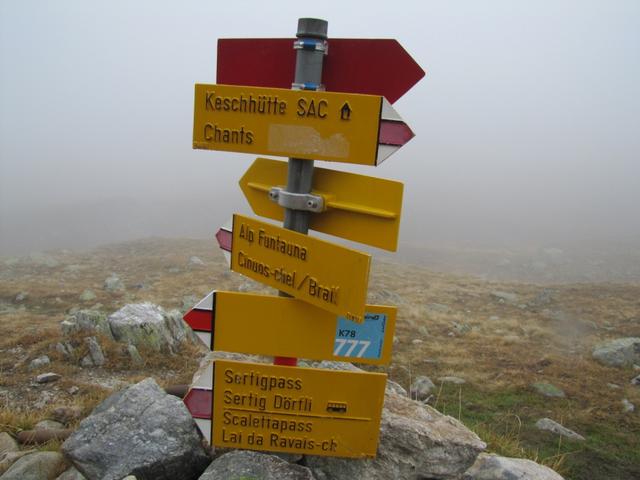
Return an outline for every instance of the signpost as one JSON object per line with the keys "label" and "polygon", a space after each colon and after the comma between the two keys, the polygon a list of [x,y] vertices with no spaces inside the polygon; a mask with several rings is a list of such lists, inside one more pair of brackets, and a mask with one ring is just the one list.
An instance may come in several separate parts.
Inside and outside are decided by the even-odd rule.
{"label": "signpost", "polygon": [[275,356],[299,357],[316,360],[348,361],[358,363],[383,365],[390,363],[397,308],[391,306],[367,305],[364,322],[359,324],[310,305],[297,299],[235,292],[213,291],[184,315],[184,320],[211,350]]}
{"label": "signpost", "polygon": [[386,100],[380,96],[238,86],[195,84],[193,148],[281,156],[312,160],[316,159],[368,165],[378,165],[413,137],[413,133]]}
{"label": "signpost", "polygon": [[222,360],[216,360],[214,364],[213,412],[213,444],[221,447],[358,458],[375,457],[377,446],[380,420],[387,375],[377,373],[339,371],[270,365]]}
{"label": "signpost", "polygon": [[355,322],[362,322],[364,318],[370,263],[370,255],[335,244],[237,214],[233,218],[231,261],[231,269],[235,271],[337,315],[341,315]]}
{"label": "signpost", "polygon": [[314,159],[377,166],[414,136],[391,105],[425,74],[395,40],[338,39],[327,42],[327,21],[302,17],[298,23],[297,39],[229,39],[218,41],[218,85],[195,85],[193,148],[290,157],[287,163],[258,158],[241,179],[240,186],[255,213],[284,223],[283,228],[241,215],[234,215],[232,229],[222,228],[215,234],[221,248],[231,253],[230,269],[279,290],[279,296],[213,291],[183,317],[209,349],[274,356],[274,365],[215,359],[194,382],[184,401],[205,437],[215,446],[355,458],[375,457],[386,381],[386,374],[295,367],[298,357],[384,365],[390,362],[397,310],[394,306],[365,305],[371,255],[306,235],[308,228],[395,252],[397,246],[403,187],[399,182],[314,167]]}
{"label": "signpost", "polygon": [[[395,39],[334,39],[330,40],[329,53],[324,60],[322,81],[327,91],[358,93],[384,96],[392,104],[405,93],[425,75],[424,71]],[[222,84],[259,86],[281,88],[290,88],[294,72],[296,54],[291,47],[295,39],[244,38],[246,39],[219,39],[217,53],[217,82]]]}
{"label": "signpost", "polygon": [[[397,250],[397,246],[402,204],[403,184],[399,182],[362,175],[315,167],[312,194],[321,197],[323,206],[320,214],[313,215],[310,219],[310,229],[392,251]],[[282,221],[284,217],[284,210],[276,201],[287,178],[287,164],[281,161],[258,158],[246,172],[239,182],[242,190],[254,213],[260,216]]]}

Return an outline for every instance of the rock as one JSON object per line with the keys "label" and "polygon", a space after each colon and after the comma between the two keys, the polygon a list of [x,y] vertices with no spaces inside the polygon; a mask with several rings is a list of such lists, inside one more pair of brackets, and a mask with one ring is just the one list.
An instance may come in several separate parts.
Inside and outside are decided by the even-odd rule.
{"label": "rock", "polygon": [[205,266],[205,262],[202,261],[199,257],[195,256],[191,256],[189,259],[188,263],[188,267],[200,267]]}
{"label": "rock", "polygon": [[104,281],[104,289],[110,292],[120,292],[125,290],[125,286],[120,279],[114,272]]}
{"label": "rock", "polygon": [[310,366],[313,368],[336,370],[350,371],[355,372],[362,372],[363,370],[349,362],[332,361],[326,360],[318,362],[312,362]]}
{"label": "rock", "polygon": [[545,288],[540,292],[536,296],[528,305],[532,307],[537,308],[548,305],[552,302],[554,290],[547,288]]}
{"label": "rock", "polygon": [[436,388],[434,384],[429,377],[423,376],[417,376],[411,385],[410,390],[410,394],[411,398],[422,401],[428,399],[430,392]]}
{"label": "rock", "polygon": [[47,355],[43,355],[41,356],[36,358],[31,361],[29,365],[29,368],[33,370],[38,369],[44,366],[46,366],[50,364],[50,359]]}
{"label": "rock", "polygon": [[39,422],[34,426],[34,430],[60,430],[65,428],[63,424],[59,422],[52,420],[50,420],[46,419],[48,420],[43,420]]}
{"label": "rock", "polygon": [[623,412],[627,413],[631,413],[635,411],[635,405],[632,403],[627,399],[623,399],[621,402],[623,406]]}
{"label": "rock", "polygon": [[13,451],[0,454],[0,478],[2,478],[2,474],[6,472],[17,460],[26,455],[32,454],[35,450],[23,450],[21,451]]}
{"label": "rock", "polygon": [[60,470],[64,464],[64,458],[60,453],[54,452],[36,452],[21,457],[1,476],[2,480],[43,480],[53,478]]}
{"label": "rock", "polygon": [[424,340],[418,339],[414,339],[411,341],[412,345],[419,345],[425,342],[422,341]]}
{"label": "rock", "polygon": [[436,303],[430,303],[432,304],[427,304],[425,308],[426,308],[427,313],[431,314],[438,313],[447,313],[450,311],[450,307],[448,305]]}
{"label": "rock", "polygon": [[85,289],[81,294],[79,298],[80,302],[91,302],[97,299],[96,295],[93,291],[89,289]]}
{"label": "rock", "polygon": [[48,391],[45,391],[41,392],[40,396],[36,401],[34,404],[34,408],[38,410],[42,409],[54,398],[54,394],[52,392]]}
{"label": "rock", "polygon": [[79,329],[76,323],[65,319],[60,324],[61,332],[63,336],[67,337],[72,335],[78,332],[80,330]]}
{"label": "rock", "polygon": [[543,430],[549,431],[556,434],[569,439],[577,441],[583,441],[586,439],[584,437],[577,433],[548,418],[542,418],[537,421],[535,425],[538,429]]}
{"label": "rock", "polygon": [[191,338],[187,327],[178,311],[166,312],[162,307],[149,303],[142,303],[138,304],[128,304],[107,318],[113,336],[116,341],[132,344],[138,347],[143,346],[150,348],[156,351],[167,350],[171,352],[176,352],[180,344],[187,339]]}
{"label": "rock", "polygon": [[538,393],[547,397],[551,397],[564,398],[566,393],[561,389],[552,384],[544,382],[540,382],[531,384],[531,387]]}
{"label": "rock", "polygon": [[213,461],[198,480],[239,479],[282,480],[315,480],[310,468],[290,463],[274,455],[244,450],[237,450],[224,454]]}
{"label": "rock", "polygon": [[39,383],[49,383],[54,382],[63,377],[57,373],[49,372],[48,373],[44,373],[37,376],[36,378],[36,382]]}
{"label": "rock", "polygon": [[451,376],[443,376],[445,377],[440,377],[438,378],[438,382],[443,383],[451,383],[457,385],[461,385],[466,383],[466,380],[463,379],[459,377]]}
{"label": "rock", "polygon": [[51,413],[51,418],[56,421],[66,425],[80,418],[82,414],[82,410],[78,407],[72,406],[62,406],[54,409]]}
{"label": "rock", "polygon": [[456,335],[460,336],[465,334],[471,331],[471,327],[470,325],[466,323],[456,322],[452,322],[452,326],[453,332]]}
{"label": "rock", "polygon": [[144,365],[144,361],[135,345],[131,345],[133,344],[128,344],[127,347],[127,352],[131,360],[133,366],[139,367],[143,365]]}
{"label": "rock", "polygon": [[61,322],[60,326],[63,336],[71,336],[81,332],[93,334],[100,334],[110,339],[113,339],[112,333],[108,323],[106,315],[100,311],[83,309],[75,311]]}
{"label": "rock", "polygon": [[16,295],[15,300],[14,298],[15,303],[19,303],[24,302],[28,297],[30,295],[26,292],[21,292]]}
{"label": "rock", "polygon": [[74,350],[70,343],[66,342],[62,343],[63,342],[58,342],[55,346],[55,350],[62,355],[64,359],[68,359],[72,358],[74,351]]}
{"label": "rock", "polygon": [[395,394],[403,396],[408,397],[408,393],[407,393],[406,389],[399,384],[393,381],[388,379],[387,381],[386,388],[386,392],[395,393]]}
{"label": "rock", "polygon": [[164,392],[153,379],[148,378],[110,396],[95,408],[91,415],[83,420],[77,430],[62,444],[62,451],[86,477],[107,480],[119,480],[130,473],[142,478],[152,478],[156,480],[195,479],[204,471],[210,461],[197,432],[193,419],[181,400]]}
{"label": "rock", "polygon": [[80,473],[76,468],[72,466],[72,467],[67,470],[60,475],[54,480],[87,480],[85,476]]}
{"label": "rock", "polygon": [[198,303],[198,299],[196,296],[192,295],[187,295],[182,298],[182,303],[181,310],[182,312],[186,312],[192,308]]}
{"label": "rock", "polygon": [[640,375],[638,375],[629,382],[634,385],[640,386]]}
{"label": "rock", "polygon": [[79,387],[75,386],[71,386],[68,390],[68,393],[71,395],[76,395],[79,391],[80,390]]}
{"label": "rock", "polygon": [[619,385],[611,383],[608,383],[607,386],[611,389],[620,389],[621,387]]}
{"label": "rock", "polygon": [[387,392],[381,421],[380,440],[376,459],[360,460],[311,456],[305,458],[306,464],[318,479],[345,480],[363,479],[370,480],[409,479],[456,479],[472,465],[478,454],[487,447],[476,435],[455,419],[444,415],[432,408],[396,394]]}
{"label": "rock", "polygon": [[503,457],[493,454],[489,454],[481,453],[476,460],[472,467],[462,476],[462,480],[562,480],[564,478],[548,467],[538,464],[530,460],[524,459]]}
{"label": "rock", "polygon": [[0,432],[0,456],[6,453],[19,451],[19,447],[17,442],[12,436],[5,432]]}
{"label": "rock", "polygon": [[597,345],[592,352],[592,357],[605,366],[618,367],[630,367],[635,363],[640,363],[640,337],[628,337],[626,338],[621,338]]}
{"label": "rock", "polygon": [[96,338],[97,337],[87,337],[84,339],[89,351],[88,355],[83,358],[81,364],[84,366],[103,366],[106,360],[102,350]]}
{"label": "rock", "polygon": [[517,304],[520,297],[516,294],[511,292],[497,291],[498,290],[490,292],[491,297],[497,299],[499,303]]}

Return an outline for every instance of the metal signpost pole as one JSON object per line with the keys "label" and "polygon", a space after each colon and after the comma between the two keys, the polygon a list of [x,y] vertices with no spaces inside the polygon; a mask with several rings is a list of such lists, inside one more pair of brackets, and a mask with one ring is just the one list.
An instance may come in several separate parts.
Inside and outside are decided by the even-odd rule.
{"label": "metal signpost pole", "polygon": [[[294,82],[291,89],[306,90],[317,90],[321,88],[323,62],[327,49],[327,38],[328,24],[326,20],[307,18],[298,19],[297,39],[294,44],[296,51],[296,62]],[[288,172],[286,194],[309,194],[312,188],[314,165],[314,160],[290,158],[288,162]],[[309,227],[309,214],[318,206],[313,204],[313,200],[309,200],[308,210],[285,208],[284,228],[307,234]],[[297,359],[288,357],[274,357],[274,364],[293,366],[297,365]],[[282,195],[279,202],[281,205],[286,202],[286,196]],[[290,296],[280,290],[279,296]],[[292,196],[287,198],[293,199],[296,197]]]}

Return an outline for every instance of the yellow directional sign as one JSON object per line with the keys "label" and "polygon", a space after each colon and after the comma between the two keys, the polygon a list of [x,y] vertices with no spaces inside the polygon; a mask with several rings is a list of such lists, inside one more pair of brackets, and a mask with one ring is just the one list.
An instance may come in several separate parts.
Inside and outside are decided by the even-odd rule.
{"label": "yellow directional sign", "polygon": [[375,458],[378,443],[379,427],[387,375],[376,373],[340,371],[280,366],[220,360],[215,360],[214,365],[213,414],[213,445],[219,447],[357,458]]}
{"label": "yellow directional sign", "polygon": [[[310,229],[392,251],[397,250],[403,191],[403,183],[379,178],[315,167],[313,177],[313,194],[323,196],[325,209],[322,213],[310,215]],[[239,182],[242,190],[255,214],[280,221],[284,220],[284,209],[269,198],[268,193],[272,187],[285,186],[287,182],[287,163],[258,157]]]}
{"label": "yellow directional sign", "polygon": [[297,299],[235,292],[215,291],[212,304],[214,311],[210,317],[213,324],[200,326],[199,334],[213,332],[208,338],[212,350],[224,351],[273,356],[280,356],[321,360],[346,361],[369,364],[386,364],[390,363],[397,308],[392,306],[367,305],[364,323],[352,322]]}
{"label": "yellow directional sign", "polygon": [[370,266],[370,255],[267,223],[236,214],[233,219],[233,232],[231,258],[231,269],[235,271],[337,315],[341,315],[352,321],[360,323],[364,320],[365,304]]}
{"label": "yellow directional sign", "polygon": [[249,153],[374,165],[378,163],[378,144],[383,100],[381,96],[239,86],[195,84],[193,148]]}

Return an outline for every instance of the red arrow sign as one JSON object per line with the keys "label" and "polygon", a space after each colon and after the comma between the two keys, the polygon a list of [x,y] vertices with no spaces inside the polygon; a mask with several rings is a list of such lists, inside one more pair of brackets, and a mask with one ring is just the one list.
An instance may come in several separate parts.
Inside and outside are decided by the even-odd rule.
{"label": "red arrow sign", "polygon": [[[389,102],[394,103],[426,74],[423,70],[395,39],[329,39],[329,52],[325,59],[323,67],[323,83],[327,91],[380,95],[386,97]],[[270,87],[290,89],[294,77],[295,61],[294,39],[218,39],[217,71],[217,83],[222,84]]]}

